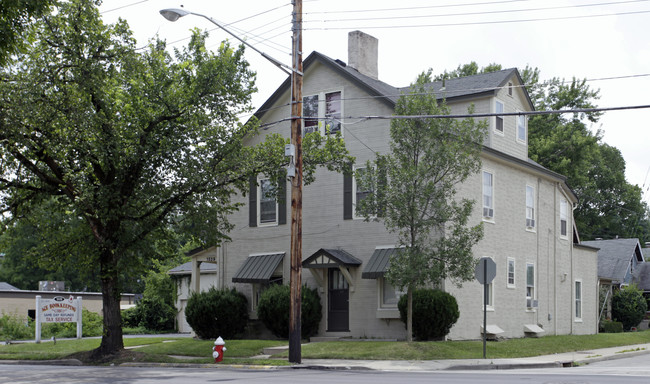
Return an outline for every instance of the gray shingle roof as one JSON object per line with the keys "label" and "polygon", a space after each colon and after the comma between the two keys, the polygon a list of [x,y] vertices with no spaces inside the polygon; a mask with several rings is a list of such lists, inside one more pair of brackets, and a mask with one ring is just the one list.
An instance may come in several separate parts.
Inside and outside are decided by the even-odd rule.
{"label": "gray shingle roof", "polygon": [[599,248],[598,255],[598,276],[602,278],[608,278],[623,284],[628,268],[633,257],[636,257],[639,262],[643,261],[640,251],[640,247],[638,239],[612,239],[610,240],[605,240],[583,241],[581,244]]}
{"label": "gray shingle roof", "polygon": [[0,282],[0,290],[19,290],[18,288],[11,285],[5,282]]}
{"label": "gray shingle roof", "polygon": [[639,288],[646,292],[650,291],[650,263],[644,263],[639,264],[633,273],[633,277],[632,282],[637,284]]}
{"label": "gray shingle roof", "polygon": [[363,262],[346,251],[339,249],[320,249],[303,261],[302,266],[305,268],[327,268],[336,267],[340,265],[347,266],[359,266]]}

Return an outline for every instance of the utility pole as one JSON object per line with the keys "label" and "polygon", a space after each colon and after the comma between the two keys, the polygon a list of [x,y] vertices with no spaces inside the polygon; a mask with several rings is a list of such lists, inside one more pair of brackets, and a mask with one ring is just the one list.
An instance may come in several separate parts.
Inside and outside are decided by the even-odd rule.
{"label": "utility pole", "polygon": [[289,362],[296,363],[301,363],[301,293],[302,251],[302,181],[303,170],[302,157],[302,94],[303,74],[302,51],[302,0],[292,0],[293,11],[292,61],[291,102],[291,143],[295,148],[295,175],[291,181],[291,227],[290,292],[289,346]]}

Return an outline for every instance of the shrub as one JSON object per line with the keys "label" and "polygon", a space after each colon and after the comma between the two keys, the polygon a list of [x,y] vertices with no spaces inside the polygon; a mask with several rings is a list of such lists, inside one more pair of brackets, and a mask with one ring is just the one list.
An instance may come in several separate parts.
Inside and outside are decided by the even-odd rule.
{"label": "shrub", "polygon": [[193,293],[188,300],[185,312],[187,321],[199,338],[205,339],[214,339],[220,336],[228,339],[240,338],[244,332],[248,321],[248,311],[247,300],[245,296],[233,288],[232,290],[217,290],[213,287],[209,291],[196,293]]}
{"label": "shrub", "polygon": [[[260,297],[257,310],[258,317],[262,322],[276,337],[283,338],[288,338],[289,334],[290,294],[290,287],[286,285],[273,285],[264,291]],[[301,288],[301,337],[305,339],[310,337],[317,333],[320,321],[322,317],[322,308],[317,290],[304,286]]]}
{"label": "shrub", "polygon": [[25,320],[19,317],[15,314],[3,314],[0,318],[0,340],[17,340],[32,339],[35,335],[34,326],[29,327],[31,320]]}
{"label": "shrub", "polygon": [[159,297],[149,298],[146,297],[139,301],[136,307],[138,316],[140,319],[139,325],[151,331],[165,331],[174,330],[175,326],[176,309]]}
{"label": "shrub", "polygon": [[647,309],[647,304],[645,299],[642,294],[634,284],[623,288],[614,293],[612,300],[612,317],[623,324],[624,330],[629,330],[633,327],[635,327],[642,321]]}
{"label": "shrub", "polygon": [[604,320],[601,324],[602,332],[605,333],[619,333],[623,332],[623,324],[620,322],[613,321],[609,320]]}
{"label": "shrub", "polygon": [[[433,340],[440,339],[447,335],[452,327],[459,318],[459,312],[456,300],[453,296],[443,291],[436,289],[416,289],[413,293],[413,336],[419,340]],[[407,295],[403,295],[398,302],[398,308],[400,312],[400,318],[406,325],[407,313]]]}
{"label": "shrub", "polygon": [[123,327],[135,328],[138,327],[141,321],[141,316],[139,308],[137,306],[135,307],[129,308],[121,311],[122,323]]}

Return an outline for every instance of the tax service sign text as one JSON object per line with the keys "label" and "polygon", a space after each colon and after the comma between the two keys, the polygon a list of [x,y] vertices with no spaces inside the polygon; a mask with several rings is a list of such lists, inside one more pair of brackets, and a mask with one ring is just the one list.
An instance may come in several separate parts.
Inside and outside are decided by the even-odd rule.
{"label": "tax service sign text", "polygon": [[78,304],[78,302],[72,295],[67,299],[61,296],[57,296],[52,299],[40,299],[40,306],[39,310],[42,322],[47,323],[77,322],[79,313],[81,309]]}

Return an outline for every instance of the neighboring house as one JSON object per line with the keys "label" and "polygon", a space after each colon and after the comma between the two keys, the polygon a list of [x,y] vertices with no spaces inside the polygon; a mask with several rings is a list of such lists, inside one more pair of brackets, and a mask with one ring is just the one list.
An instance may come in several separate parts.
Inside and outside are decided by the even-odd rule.
{"label": "neighboring house", "polygon": [[645,281],[645,276],[650,270],[639,268],[646,264],[639,240],[635,238],[626,239],[620,238],[619,239],[584,241],[580,244],[598,248],[598,272],[599,284],[604,296],[600,298],[600,307],[599,312],[605,315],[605,318],[611,318],[611,296],[614,290],[618,289],[622,286],[632,284],[636,273],[636,282]]}
{"label": "neighboring house", "polygon": [[[497,264],[496,278],[489,287],[487,332],[490,336],[517,337],[551,334],[592,334],[597,332],[597,250],[577,243],[572,210],[578,200],[563,177],[528,159],[528,137],[526,116],[487,117],[489,127],[482,154],[482,169],[459,187],[458,196],[474,199],[476,203],[469,225],[483,222],[485,237],[474,248],[475,257],[491,256]],[[395,252],[396,237],[386,231],[382,222],[366,222],[355,214],[355,202],[369,192],[357,189],[354,178],[319,168],[314,183],[303,188],[302,283],[318,288],[324,309],[318,336],[405,339],[405,326],[399,319],[397,302],[401,294],[383,278],[391,254]],[[340,132],[350,153],[356,157],[355,170],[362,166],[377,153],[388,153],[390,120],[386,119],[347,119],[343,116],[391,116],[398,97],[408,88],[396,88],[378,80],[377,39],[357,31],[349,34],[349,64],[314,51],[304,62],[303,109],[305,131]],[[237,201],[248,205],[228,218],[235,227],[229,235],[232,240],[212,250],[209,256],[198,254],[193,257],[193,263],[216,262],[219,273],[217,287],[235,287],[248,296],[252,319],[256,318],[257,297],[270,283],[289,283],[290,243],[290,204],[275,201],[268,191],[268,179],[261,174],[251,183],[249,194]],[[468,106],[474,105],[476,113],[532,111],[533,107],[516,68],[450,80],[430,85],[439,98],[445,97],[452,113],[466,113]],[[482,286],[475,281],[466,282],[460,289],[447,280],[441,287],[457,298],[461,316],[449,335],[449,339],[479,339],[482,334]],[[290,80],[288,78],[255,114],[265,128],[247,144],[253,145],[262,141],[267,133],[290,134],[289,121]]]}
{"label": "neighboring house", "polygon": [[[187,262],[168,271],[168,273],[176,282],[177,291],[176,306],[178,311],[176,320],[178,332],[185,333],[191,333],[192,329],[187,322],[185,316],[185,309],[191,292],[199,292],[208,290],[211,287],[217,287],[217,264],[208,261],[199,263]],[[207,250],[198,250],[191,251],[188,255],[193,256],[195,261],[197,256],[207,258],[215,248],[213,247]],[[196,287],[191,285],[193,281],[191,278],[193,265],[197,266],[200,270],[201,279],[195,279],[194,282],[199,282],[200,286]]]}
{"label": "neighboring house", "polygon": [[0,282],[0,291],[6,291],[19,290],[19,289],[5,282]]}

